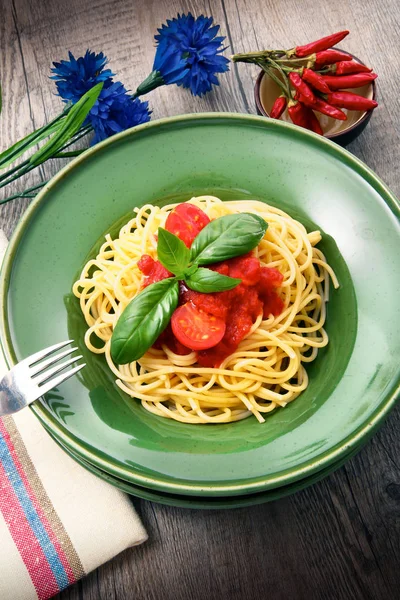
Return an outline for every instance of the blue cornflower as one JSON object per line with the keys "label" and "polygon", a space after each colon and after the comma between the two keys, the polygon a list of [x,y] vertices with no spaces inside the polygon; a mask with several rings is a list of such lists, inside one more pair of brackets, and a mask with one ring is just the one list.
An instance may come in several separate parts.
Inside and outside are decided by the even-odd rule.
{"label": "blue cornflower", "polygon": [[111,80],[105,82],[104,86],[95,104],[91,110],[86,121],[92,125],[95,135],[92,141],[92,145],[126,129],[149,121],[151,112],[148,107],[148,102],[143,102],[138,99],[132,99],[121,82],[112,82]]}
{"label": "blue cornflower", "polygon": [[159,73],[162,79],[162,84],[167,84],[180,83],[185,76],[189,68],[187,61],[182,55],[180,51],[176,48],[175,44],[169,44],[167,39],[165,37],[158,45],[153,66],[153,72]]}
{"label": "blue cornflower", "polygon": [[50,78],[55,80],[58,92],[64,102],[69,102],[76,103],[87,91],[100,82],[105,82],[110,79],[115,74],[109,69],[104,69],[108,61],[106,56],[101,51],[98,55],[88,49],[84,56],[76,59],[73,54],[69,52],[69,60],[61,60],[61,62],[53,62],[54,68],[50,69],[53,74]]}
{"label": "blue cornflower", "polygon": [[140,95],[148,92],[160,85],[175,83],[189,89],[193,95],[202,95],[210,91],[213,85],[220,85],[216,73],[222,73],[228,70],[229,60],[220,54],[224,51],[223,42],[225,37],[220,36],[216,37],[219,30],[219,25],[212,26],[214,18],[201,15],[196,19],[189,13],[185,15],[179,15],[162,26],[155,37],[157,48],[152,73],[139,87],[136,94]]}

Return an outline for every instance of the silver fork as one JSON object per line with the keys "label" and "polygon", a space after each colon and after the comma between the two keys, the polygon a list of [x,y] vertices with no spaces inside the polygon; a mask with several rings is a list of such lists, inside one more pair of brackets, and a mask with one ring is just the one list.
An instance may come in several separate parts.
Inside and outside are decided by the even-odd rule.
{"label": "silver fork", "polygon": [[80,364],[64,372],[64,370],[82,357],[81,354],[61,363],[59,361],[76,350],[76,347],[54,354],[69,344],[73,341],[69,340],[54,345],[31,355],[14,366],[3,378],[0,383],[0,417],[6,415],[14,413],[29,405],[49,391],[80,371],[86,364]]}

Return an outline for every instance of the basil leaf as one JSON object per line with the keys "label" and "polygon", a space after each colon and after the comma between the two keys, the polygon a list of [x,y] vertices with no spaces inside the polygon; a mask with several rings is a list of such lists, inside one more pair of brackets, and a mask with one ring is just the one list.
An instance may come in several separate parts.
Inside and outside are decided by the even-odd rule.
{"label": "basil leaf", "polygon": [[204,265],[214,263],[245,254],[257,246],[263,237],[268,226],[264,219],[256,215],[249,213],[242,213],[220,217],[212,221],[205,226],[196,237],[192,244],[191,248],[190,259],[198,265]]}
{"label": "basil leaf", "polygon": [[158,259],[165,268],[176,275],[182,275],[184,271],[189,265],[190,254],[189,250],[182,240],[175,235],[165,229],[159,228],[158,231],[158,238],[157,251]]}
{"label": "basil leaf", "polygon": [[204,268],[200,268],[190,276],[185,278],[186,285],[191,289],[195,291],[205,293],[226,291],[232,289],[241,283],[241,279],[238,279],[223,275],[210,269]]}
{"label": "basil leaf", "polygon": [[118,320],[111,339],[111,356],[116,364],[125,364],[139,359],[156,340],[168,324],[173,312],[178,304],[179,286],[177,278],[168,278],[150,285],[137,295],[127,306]]}

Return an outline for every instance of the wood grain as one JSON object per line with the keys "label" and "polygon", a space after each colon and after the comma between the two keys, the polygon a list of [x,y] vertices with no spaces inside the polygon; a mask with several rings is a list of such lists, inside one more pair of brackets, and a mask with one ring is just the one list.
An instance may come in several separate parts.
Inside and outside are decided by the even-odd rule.
{"label": "wood grain", "polygon": [[[389,600],[399,597],[400,529],[400,409],[396,409],[374,439],[347,465],[323,481],[294,496],[265,505],[240,510],[209,512],[172,508],[132,499],[150,534],[148,543],[127,551],[58,596],[59,600],[212,600],[216,599],[329,600]],[[378,73],[378,107],[364,133],[347,148],[367,164],[389,185],[395,194],[400,195],[400,97],[397,71],[400,60],[400,9],[398,0],[337,0],[329,3],[312,0],[155,0],[69,0],[0,0],[0,71],[4,104],[0,122],[0,150],[6,147],[59,112],[61,104],[48,77],[52,61],[66,57],[69,48],[77,56],[88,48],[106,53],[117,76],[132,90],[150,72],[154,57],[153,36],[158,26],[167,18],[189,10],[196,14],[212,14],[227,37],[228,53],[273,47],[289,47],[347,27],[351,32],[344,47],[373,66]],[[210,111],[254,112],[253,89],[256,70],[246,65],[233,65],[217,90],[203,99],[193,98],[187,91],[173,87],[158,89],[149,97],[154,118],[189,112]],[[9,236],[28,201],[15,201],[0,208],[0,225]],[[55,174],[63,163],[54,161],[7,190],[7,195]]]}

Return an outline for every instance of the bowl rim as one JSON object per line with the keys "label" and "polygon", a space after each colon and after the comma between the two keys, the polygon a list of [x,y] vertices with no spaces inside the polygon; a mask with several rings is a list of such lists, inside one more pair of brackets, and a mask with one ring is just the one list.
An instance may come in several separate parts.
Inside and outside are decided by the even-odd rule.
{"label": "bowl rim", "polygon": [[[329,148],[342,157],[355,168],[358,174],[373,187],[394,215],[400,220],[400,203],[379,177],[366,165],[352,154],[329,139],[289,123],[254,115],[235,113],[212,113],[187,114],[164,118],[140,125],[115,135],[90,148],[70,162],[49,181],[28,207],[18,223],[6,250],[0,276],[0,340],[7,366],[11,368],[17,361],[14,351],[7,319],[7,305],[8,289],[15,256],[22,238],[34,214],[49,197],[48,193],[73,170],[94,155],[115,143],[131,137],[134,142],[135,137],[150,129],[161,129],[172,124],[179,125],[192,122],[221,123],[221,121],[244,121],[250,125],[270,129],[291,131],[294,136],[308,137],[318,144]],[[273,477],[262,476],[241,483],[221,485],[215,485],[209,482],[197,483],[167,481],[161,477],[144,475],[121,465],[112,464],[111,472],[109,461],[84,447],[61,424],[41,401],[32,404],[30,408],[49,432],[55,431],[55,437],[92,464],[123,479],[137,483],[142,486],[158,489],[173,490],[190,495],[197,492],[201,495],[234,495],[269,489],[293,482],[318,471],[331,464],[351,450],[361,446],[374,432],[384,420],[395,404],[400,392],[400,371],[393,379],[393,388],[386,393],[383,399],[366,421],[338,444],[318,457]]]}
{"label": "bowl rim", "polygon": [[[327,135],[324,134],[322,137],[333,140],[341,137],[353,131],[362,125],[371,116],[374,109],[369,109],[363,113],[359,120],[338,132]],[[262,103],[260,90],[262,79],[267,75],[264,70],[260,70],[255,83],[254,90],[254,97],[257,109],[263,117],[271,118]],[[352,57],[357,62],[364,66],[367,66],[360,59],[351,53],[340,48],[340,51]],[[372,90],[372,99],[375,100],[377,96],[375,79],[371,82]]]}

